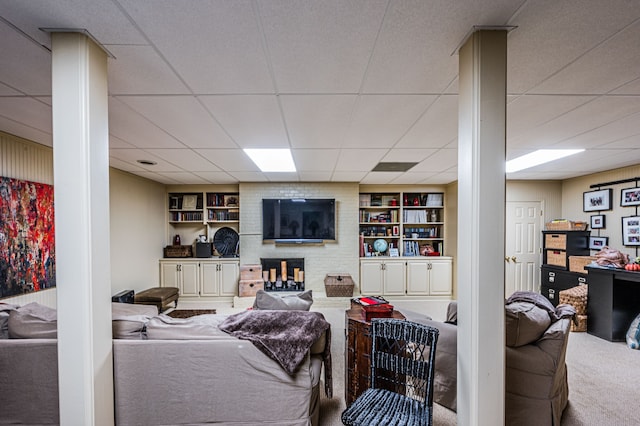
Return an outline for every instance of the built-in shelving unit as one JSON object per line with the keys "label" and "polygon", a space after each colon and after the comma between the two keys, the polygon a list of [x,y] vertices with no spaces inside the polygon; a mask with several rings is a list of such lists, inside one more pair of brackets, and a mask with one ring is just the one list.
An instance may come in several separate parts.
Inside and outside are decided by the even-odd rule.
{"label": "built-in shelving unit", "polygon": [[[417,256],[424,255],[427,251],[432,255],[441,255],[444,250],[444,194],[440,192],[368,192],[360,193],[359,204],[359,211],[360,257],[385,256]],[[375,244],[378,239],[386,241],[386,251],[379,250],[385,244]]]}

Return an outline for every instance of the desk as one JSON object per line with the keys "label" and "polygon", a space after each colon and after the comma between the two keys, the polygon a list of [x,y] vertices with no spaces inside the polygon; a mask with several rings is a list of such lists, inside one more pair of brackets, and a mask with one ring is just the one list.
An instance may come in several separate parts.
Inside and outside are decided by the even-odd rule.
{"label": "desk", "polygon": [[616,269],[592,267],[587,266],[589,287],[588,291],[587,312],[588,317],[587,324],[587,332],[598,337],[611,341],[624,341],[627,330],[633,320],[640,312],[640,273]]}
{"label": "desk", "polygon": [[[345,336],[346,340],[345,345],[345,399],[348,407],[361,394],[369,387],[370,379],[370,362],[371,344],[370,329],[371,323],[364,320],[362,316],[362,306],[352,302],[351,309],[345,311]],[[403,313],[393,310],[393,318],[398,319],[405,319]]]}

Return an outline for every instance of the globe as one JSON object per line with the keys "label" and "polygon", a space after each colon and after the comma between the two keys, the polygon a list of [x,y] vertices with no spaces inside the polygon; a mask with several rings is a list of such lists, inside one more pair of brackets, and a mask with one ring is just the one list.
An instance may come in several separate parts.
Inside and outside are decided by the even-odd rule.
{"label": "globe", "polygon": [[378,239],[374,241],[373,246],[373,247],[376,252],[383,253],[387,251],[388,245],[387,241],[383,239]]}

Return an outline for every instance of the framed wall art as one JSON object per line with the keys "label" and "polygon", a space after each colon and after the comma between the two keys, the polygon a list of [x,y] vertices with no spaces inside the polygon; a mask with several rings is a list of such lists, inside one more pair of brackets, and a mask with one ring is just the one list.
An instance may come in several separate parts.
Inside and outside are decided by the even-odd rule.
{"label": "framed wall art", "polygon": [[583,212],[598,211],[612,210],[612,188],[586,192],[583,193]]}
{"label": "framed wall art", "polygon": [[591,215],[590,218],[590,225],[591,229],[602,229],[606,227],[606,219],[605,215]]}
{"label": "framed wall art", "polygon": [[636,187],[634,188],[627,188],[621,190],[621,197],[620,206],[635,206],[640,205],[640,188]]}
{"label": "framed wall art", "polygon": [[590,238],[589,236],[589,249],[594,250],[600,250],[608,244],[608,237],[595,237],[591,236]]}
{"label": "framed wall art", "polygon": [[622,237],[623,245],[628,246],[640,246],[640,216],[631,216],[629,217],[622,217]]}

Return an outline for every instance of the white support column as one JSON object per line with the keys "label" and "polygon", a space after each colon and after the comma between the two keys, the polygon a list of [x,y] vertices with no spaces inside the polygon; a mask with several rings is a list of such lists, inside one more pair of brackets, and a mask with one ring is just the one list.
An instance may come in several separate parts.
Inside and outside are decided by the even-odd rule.
{"label": "white support column", "polygon": [[504,318],[504,236],[506,113],[506,76],[507,30],[481,30],[473,33],[459,51],[459,99],[458,174],[459,178],[458,211],[458,347],[457,404],[458,424],[466,426],[473,425],[499,426],[504,424],[504,371],[505,367]]}
{"label": "white support column", "polygon": [[58,334],[58,357],[61,425],[114,425],[110,292],[108,129],[107,54],[85,34],[69,32],[53,32],[52,37],[52,90],[56,258]]}

